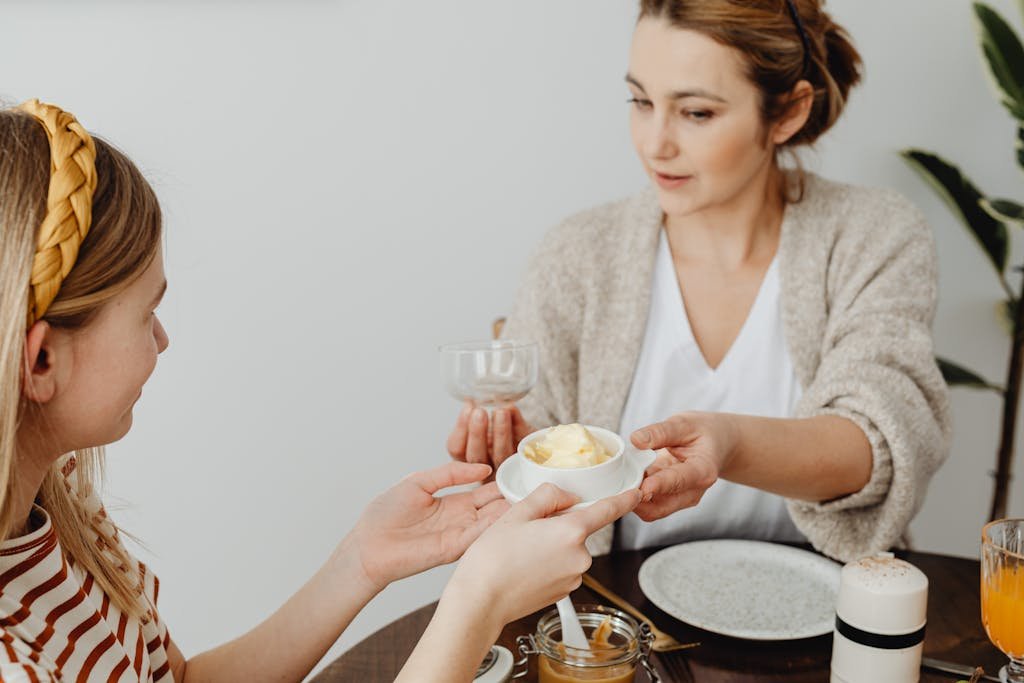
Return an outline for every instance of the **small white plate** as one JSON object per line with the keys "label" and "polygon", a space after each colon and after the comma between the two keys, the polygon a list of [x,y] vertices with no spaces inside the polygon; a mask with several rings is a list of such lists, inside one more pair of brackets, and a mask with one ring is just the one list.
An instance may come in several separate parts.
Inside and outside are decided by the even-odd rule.
{"label": "small white plate", "polygon": [[640,568],[638,577],[641,590],[649,600],[665,612],[684,622],[715,633],[753,640],[788,640],[819,636],[833,631],[841,566],[827,558],[799,548],[757,541],[723,539],[691,542],[667,548],[649,557]]}
{"label": "small white plate", "polygon": [[[521,478],[520,458],[525,457],[517,453],[505,460],[499,467],[495,477],[500,493],[511,503],[517,503],[528,495],[531,491],[526,491]],[[622,487],[614,495],[633,489],[638,488],[643,478],[644,472],[654,461],[656,457],[655,453],[651,451],[637,451],[627,446],[621,457],[625,458]],[[587,507],[597,500],[585,500],[569,508],[576,509]]]}

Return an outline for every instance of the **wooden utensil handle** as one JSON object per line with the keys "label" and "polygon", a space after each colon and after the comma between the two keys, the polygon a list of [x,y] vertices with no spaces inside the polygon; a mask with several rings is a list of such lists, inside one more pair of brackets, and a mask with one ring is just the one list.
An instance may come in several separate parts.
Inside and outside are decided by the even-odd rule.
{"label": "wooden utensil handle", "polygon": [[624,599],[613,592],[598,581],[586,572],[583,576],[583,584],[595,592],[601,595],[621,609],[626,612],[649,625],[653,633],[658,634],[659,632],[654,626],[650,619]]}

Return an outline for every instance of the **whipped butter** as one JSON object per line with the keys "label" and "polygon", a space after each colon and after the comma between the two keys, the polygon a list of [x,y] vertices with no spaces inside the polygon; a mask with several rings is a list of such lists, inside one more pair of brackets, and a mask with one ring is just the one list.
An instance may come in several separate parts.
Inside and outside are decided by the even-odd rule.
{"label": "whipped butter", "polygon": [[536,463],[549,467],[563,469],[582,468],[600,464],[610,459],[612,455],[583,425],[573,424],[553,426],[542,437],[523,447],[524,454]]}

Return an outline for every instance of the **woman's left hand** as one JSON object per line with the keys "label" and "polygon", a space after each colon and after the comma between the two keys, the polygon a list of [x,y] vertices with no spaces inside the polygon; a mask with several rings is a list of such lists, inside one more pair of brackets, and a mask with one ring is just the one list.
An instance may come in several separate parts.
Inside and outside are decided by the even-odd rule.
{"label": "woman's left hand", "polygon": [[642,501],[633,511],[645,522],[663,518],[676,511],[696,505],[710,486],[717,480],[727,465],[736,442],[735,428],[726,413],[681,413],[661,422],[637,430],[631,436],[631,441],[636,448],[658,450],[658,458],[647,470],[646,476],[641,485]]}
{"label": "woman's left hand", "polygon": [[411,474],[369,503],[347,540],[356,548],[364,576],[379,591],[391,582],[458,559],[472,542],[489,526],[509,508],[493,482],[472,490],[436,497],[434,493],[444,488],[483,481],[492,472],[488,465],[452,462],[431,470]]}

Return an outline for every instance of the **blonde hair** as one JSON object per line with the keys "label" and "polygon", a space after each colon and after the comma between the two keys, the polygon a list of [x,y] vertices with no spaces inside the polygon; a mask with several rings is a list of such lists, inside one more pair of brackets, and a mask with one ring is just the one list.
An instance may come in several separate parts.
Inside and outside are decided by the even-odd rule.
{"label": "blonde hair", "polygon": [[[42,222],[47,215],[47,193],[50,182],[51,154],[46,131],[37,119],[16,109],[0,110],[0,538],[8,539],[14,527],[10,502],[15,484],[17,429],[26,411],[37,407],[22,398],[27,309],[33,296],[30,280]],[[72,330],[88,324],[104,304],[135,281],[150,264],[158,251],[161,232],[161,215],[155,193],[131,161],[105,141],[94,138],[96,182],[91,211],[91,227],[56,294],[41,318],[53,327]],[[104,449],[88,448],[58,459],[45,475],[37,500],[48,513],[67,559],[85,569],[123,613],[146,618],[150,607],[142,600],[141,574],[120,541],[118,531],[97,502],[96,487],[102,473]]]}

